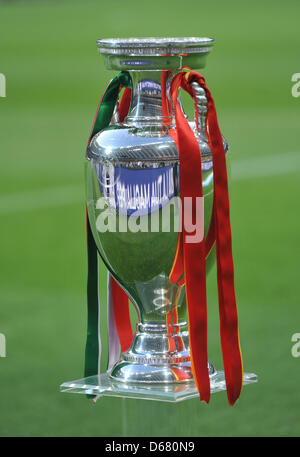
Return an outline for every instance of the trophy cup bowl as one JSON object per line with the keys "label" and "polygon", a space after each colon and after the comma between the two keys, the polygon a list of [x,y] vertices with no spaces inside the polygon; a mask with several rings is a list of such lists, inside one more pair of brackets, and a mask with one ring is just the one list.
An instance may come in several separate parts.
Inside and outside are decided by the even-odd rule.
{"label": "trophy cup bowl", "polygon": [[[99,40],[98,47],[105,60],[107,68],[128,71],[131,79],[132,93],[130,110],[124,122],[119,122],[117,108],[109,126],[92,137],[87,149],[86,176],[88,217],[95,242],[101,258],[114,278],[124,290],[138,311],[139,321],[130,349],[122,355],[109,374],[112,380],[125,383],[165,384],[194,382],[191,370],[185,286],[171,281],[170,274],[176,251],[180,211],[178,204],[180,196],[179,175],[180,171],[178,151],[172,134],[175,126],[173,115],[166,116],[162,109],[162,91],[168,94],[170,79],[185,66],[194,69],[203,68],[213,43],[211,38],[137,38]],[[198,129],[195,122],[190,122],[200,146],[202,161],[205,231],[206,236],[211,219],[213,198],[213,169],[211,152],[207,141],[205,129],[206,99],[204,90],[196,84],[194,88],[197,95]],[[215,260],[215,252],[213,248],[206,260],[207,272]],[[209,363],[209,371],[211,378],[216,374],[213,365]],[[224,140],[225,152],[229,148]]]}

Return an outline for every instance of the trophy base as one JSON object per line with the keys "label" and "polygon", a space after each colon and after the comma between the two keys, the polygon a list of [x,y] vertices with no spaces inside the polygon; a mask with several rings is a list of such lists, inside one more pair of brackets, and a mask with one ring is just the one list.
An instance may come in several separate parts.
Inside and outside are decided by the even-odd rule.
{"label": "trophy base", "polygon": [[[111,378],[116,381],[128,383],[149,384],[181,383],[194,382],[190,362],[181,363],[157,364],[146,363],[141,360],[141,363],[131,363],[126,360],[121,360],[115,364],[110,373]],[[212,364],[208,361],[208,366],[210,378],[214,376],[216,372]],[[157,360],[161,362],[161,358]]]}
{"label": "trophy base", "polygon": [[[60,387],[60,392],[94,395],[98,397],[104,396],[129,398],[160,401],[171,402],[179,402],[188,399],[199,397],[199,394],[193,381],[184,383],[128,383],[115,381],[110,375],[110,373],[106,373],[101,375],[96,375],[73,381],[63,383]],[[226,390],[224,371],[215,371],[210,378],[211,393],[214,393]],[[243,378],[243,385],[246,385],[257,382],[257,375],[250,373],[244,373]]]}

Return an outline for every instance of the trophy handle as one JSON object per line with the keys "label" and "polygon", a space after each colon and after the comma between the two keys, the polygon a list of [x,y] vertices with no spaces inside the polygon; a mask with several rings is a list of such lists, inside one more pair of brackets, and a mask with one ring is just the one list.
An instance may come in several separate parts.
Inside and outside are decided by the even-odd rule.
{"label": "trophy handle", "polygon": [[[194,103],[195,111],[195,130],[197,134],[201,140],[207,143],[208,142],[206,130],[207,116],[207,100],[206,93],[204,89],[198,82],[192,82],[191,85],[194,92],[194,96],[195,104]],[[228,152],[229,146],[226,138],[222,135],[224,149],[226,154]]]}
{"label": "trophy handle", "polygon": [[206,127],[207,105],[207,100],[205,91],[198,82],[192,82],[191,85],[194,92],[195,98],[194,96],[195,102],[195,117],[196,129],[198,134],[203,141],[207,141],[206,132]]}

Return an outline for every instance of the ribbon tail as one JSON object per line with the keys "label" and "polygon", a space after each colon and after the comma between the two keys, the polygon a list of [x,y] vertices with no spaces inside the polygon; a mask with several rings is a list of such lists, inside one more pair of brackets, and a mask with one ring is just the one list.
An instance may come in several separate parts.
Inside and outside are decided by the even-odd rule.
{"label": "ribbon tail", "polygon": [[112,282],[113,280],[111,274],[107,271],[107,305],[108,327],[108,344],[109,348],[108,361],[108,368],[107,366],[108,371],[111,370],[114,365],[118,360],[120,356],[121,347],[118,333],[114,313],[114,297],[112,291]]}
{"label": "ribbon tail", "polygon": [[[97,250],[91,230],[88,218],[86,215],[87,229],[87,243],[88,265],[87,292],[88,321],[87,324],[87,335],[85,355],[85,368],[84,372],[85,378],[96,374],[100,375],[101,346],[100,325],[100,305],[98,285],[98,257]],[[88,395],[88,398],[93,398],[93,396]]]}
{"label": "ribbon tail", "polygon": [[218,124],[215,108],[210,92],[207,89],[208,99],[208,126],[210,142],[213,152],[214,178],[214,215],[216,227],[217,249],[217,269],[219,300],[220,322],[221,341],[223,358],[228,400],[230,405],[233,405],[239,397],[241,392],[243,381],[243,366],[239,338],[237,309],[234,285],[234,270],[232,252],[232,243],[230,223],[229,204],[228,185],[225,154],[222,137]]}

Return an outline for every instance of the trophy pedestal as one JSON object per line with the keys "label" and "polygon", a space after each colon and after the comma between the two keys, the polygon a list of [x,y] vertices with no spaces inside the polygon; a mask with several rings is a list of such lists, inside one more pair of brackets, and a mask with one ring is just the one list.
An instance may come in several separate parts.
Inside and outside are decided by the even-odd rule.
{"label": "trophy pedestal", "polygon": [[[119,382],[112,379],[109,373],[100,375],[96,375],[73,381],[63,383],[60,387],[60,392],[94,395],[98,397],[104,396],[129,398],[170,402],[178,402],[200,396],[194,382],[180,383],[135,383],[131,383]],[[226,390],[224,371],[215,371],[210,377],[211,393],[214,393]],[[243,385],[245,385],[257,382],[257,375],[250,373],[244,373],[243,378]]]}

